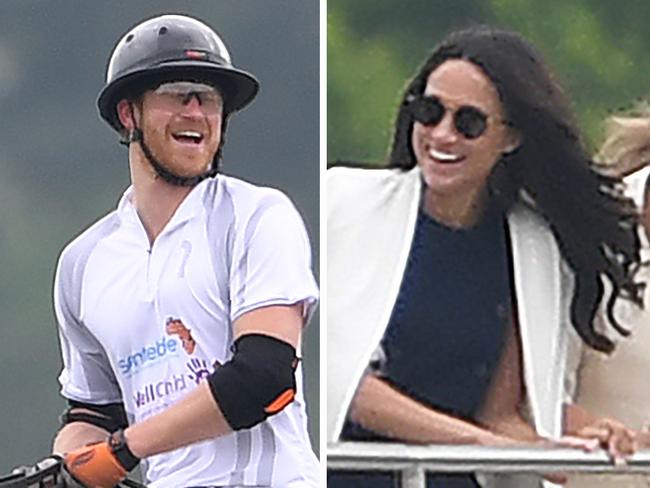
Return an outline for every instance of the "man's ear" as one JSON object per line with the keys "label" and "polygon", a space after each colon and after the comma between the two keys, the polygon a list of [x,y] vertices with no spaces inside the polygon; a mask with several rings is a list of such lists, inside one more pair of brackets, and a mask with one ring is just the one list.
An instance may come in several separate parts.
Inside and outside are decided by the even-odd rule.
{"label": "man's ear", "polygon": [[122,125],[128,133],[132,132],[134,129],[134,120],[135,116],[134,109],[134,104],[127,100],[123,99],[118,103],[116,108],[119,120]]}

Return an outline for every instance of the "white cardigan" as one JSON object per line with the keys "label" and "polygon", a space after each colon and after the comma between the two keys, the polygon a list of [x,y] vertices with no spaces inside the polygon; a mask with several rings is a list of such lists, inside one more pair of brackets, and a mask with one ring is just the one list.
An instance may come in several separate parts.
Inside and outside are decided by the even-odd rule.
{"label": "white cardigan", "polygon": [[[421,193],[421,176],[418,168],[409,171],[332,168],[327,173],[327,262],[326,285],[327,357],[327,442],[336,442],[339,438],[349,406],[361,377],[387,326],[398,293],[411,245]],[[514,269],[514,281],[523,354],[523,368],[530,416],[538,433],[547,437],[560,436],[567,351],[576,340],[569,322],[571,274],[561,259],[556,242],[544,221],[535,213],[520,205],[508,215]]]}

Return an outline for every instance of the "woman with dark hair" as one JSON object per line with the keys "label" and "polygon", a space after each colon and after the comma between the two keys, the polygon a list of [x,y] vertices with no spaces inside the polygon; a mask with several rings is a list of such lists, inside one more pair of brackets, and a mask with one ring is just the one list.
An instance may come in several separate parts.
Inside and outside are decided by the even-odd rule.
{"label": "woman with dark hair", "polygon": [[[328,441],[353,440],[504,445],[561,437],[563,420],[584,419],[582,410],[562,409],[566,397],[564,381],[571,344],[579,339],[596,351],[611,352],[613,341],[593,327],[594,314],[604,299],[610,326],[621,335],[628,332],[610,312],[618,298],[640,303],[640,287],[633,279],[640,260],[634,204],[623,196],[620,179],[599,174],[584,147],[565,96],[534,48],[516,33],[481,27],[453,33],[442,41],[407,88],[399,109],[387,168],[374,170],[345,167],[328,170],[328,291]],[[589,422],[566,425],[565,432],[596,437],[616,456],[634,450],[633,434],[614,421],[590,418]],[[392,486],[391,476],[363,473],[330,473],[328,486]],[[473,475],[430,475],[428,487],[477,486]],[[611,284],[609,296],[604,294],[603,279]]]}

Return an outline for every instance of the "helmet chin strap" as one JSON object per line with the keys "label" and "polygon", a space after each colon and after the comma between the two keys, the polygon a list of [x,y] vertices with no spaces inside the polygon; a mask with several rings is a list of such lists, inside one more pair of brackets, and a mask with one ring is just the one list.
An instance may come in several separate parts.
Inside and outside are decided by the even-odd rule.
{"label": "helmet chin strap", "polygon": [[204,172],[194,176],[186,176],[178,175],[168,168],[154,156],[149,147],[144,140],[144,135],[141,129],[137,127],[133,114],[133,106],[131,106],[131,117],[134,128],[129,134],[127,141],[129,145],[135,142],[139,143],[143,153],[151,166],[159,177],[170,185],[184,187],[191,187],[195,186],[206,178],[210,178],[215,176],[219,173],[218,165],[213,163],[210,169]]}

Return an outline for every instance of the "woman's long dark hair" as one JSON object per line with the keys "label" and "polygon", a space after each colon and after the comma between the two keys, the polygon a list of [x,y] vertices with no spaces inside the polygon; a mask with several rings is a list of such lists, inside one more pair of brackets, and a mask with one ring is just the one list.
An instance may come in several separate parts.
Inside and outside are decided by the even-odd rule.
{"label": "woman's long dark hair", "polygon": [[496,87],[508,122],[517,130],[521,138],[521,144],[513,153],[504,156],[495,166],[488,183],[490,194],[506,212],[517,202],[527,203],[547,221],[557,241],[563,257],[575,274],[575,283],[571,306],[571,318],[574,328],[586,344],[599,351],[612,352],[614,343],[594,328],[594,318],[604,294],[603,276],[607,277],[612,285],[606,308],[610,324],[623,336],[630,333],[617,322],[613,312],[614,303],[620,296],[642,306],[642,285],[633,280],[640,263],[639,240],[637,232],[638,214],[633,202],[623,196],[623,186],[620,178],[600,174],[591,160],[580,136],[568,101],[535,49],[518,34],[486,27],[475,27],[453,33],[443,40],[434,51],[408,86],[397,116],[393,141],[389,156],[389,166],[406,170],[417,165],[411,142],[413,121],[406,107],[406,97],[423,93],[430,73],[448,59],[465,59],[480,67]]}

